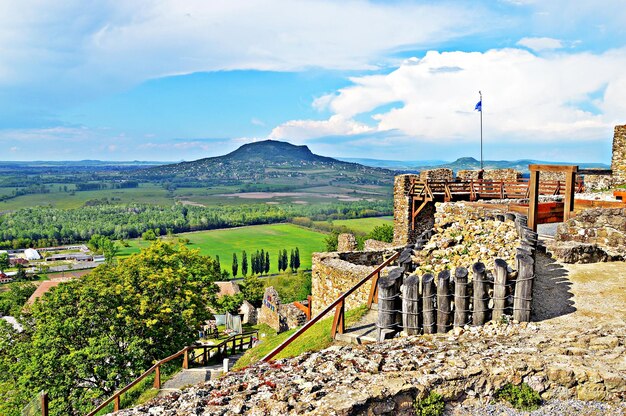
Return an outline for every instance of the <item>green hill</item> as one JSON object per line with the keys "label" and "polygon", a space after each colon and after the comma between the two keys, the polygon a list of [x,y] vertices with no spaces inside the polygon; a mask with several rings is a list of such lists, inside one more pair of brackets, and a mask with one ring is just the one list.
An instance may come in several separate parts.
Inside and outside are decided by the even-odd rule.
{"label": "green hill", "polygon": [[311,152],[307,146],[298,146],[279,141],[268,140],[244,145],[232,152],[223,156],[200,159],[195,161],[166,165],[139,170],[132,173],[134,177],[146,180],[166,180],[178,183],[200,182],[203,186],[214,185],[235,185],[248,183],[282,185],[296,187],[304,185],[310,186],[352,184],[388,185],[392,183],[394,172],[390,170],[366,166],[317,155]]}

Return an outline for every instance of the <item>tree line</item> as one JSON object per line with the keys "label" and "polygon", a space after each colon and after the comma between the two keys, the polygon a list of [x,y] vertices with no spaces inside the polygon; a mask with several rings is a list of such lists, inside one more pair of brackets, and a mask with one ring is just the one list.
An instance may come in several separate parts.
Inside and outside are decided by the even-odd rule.
{"label": "tree line", "polygon": [[386,215],[392,212],[391,201],[359,201],[305,206],[294,204],[275,205],[255,204],[208,207],[188,206],[177,204],[170,206],[161,206],[142,204],[118,204],[87,206],[67,210],[48,207],[35,207],[22,209],[0,215],[0,249],[11,249],[49,246],[87,242],[95,233],[113,239],[126,239],[139,237],[148,230],[159,230],[160,235],[175,233],[262,224],[284,222],[296,217],[305,217],[316,221]]}
{"label": "tree line", "polygon": [[[246,277],[250,268],[251,275],[260,274],[268,274],[271,266],[270,253],[262,249],[250,254],[250,264],[248,261],[248,253],[244,250],[241,254],[241,276]],[[289,268],[293,273],[297,272],[300,267],[300,255],[299,248],[291,249],[289,259],[286,249],[280,250],[277,256],[277,265],[279,273],[285,271]],[[239,273],[239,260],[236,253],[233,253],[232,262],[232,276],[236,278]],[[219,257],[216,256],[218,260],[219,263]]]}

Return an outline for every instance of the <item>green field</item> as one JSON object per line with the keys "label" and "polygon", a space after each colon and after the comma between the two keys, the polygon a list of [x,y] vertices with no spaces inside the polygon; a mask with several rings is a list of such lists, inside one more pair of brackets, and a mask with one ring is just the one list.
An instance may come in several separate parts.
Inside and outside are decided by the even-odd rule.
{"label": "green field", "polygon": [[[202,255],[218,256],[223,269],[231,271],[232,255],[236,253],[241,267],[241,253],[244,249],[248,254],[248,261],[250,261],[250,254],[262,249],[270,252],[270,273],[278,273],[277,266],[277,256],[278,250],[286,249],[289,255],[291,249],[300,248],[301,269],[311,269],[311,253],[325,250],[324,245],[325,234],[290,224],[271,224],[236,228],[215,230],[178,234],[177,238],[186,238],[190,240],[189,248],[199,248]],[[120,250],[119,257],[125,257],[137,252],[141,249],[148,246],[149,242],[137,239],[128,241],[131,247],[124,247]]]}
{"label": "green field", "polygon": [[356,233],[365,234],[369,233],[374,227],[382,225],[393,225],[393,218],[390,216],[385,216],[381,217],[362,218],[343,220],[333,220],[332,224],[336,226],[344,226]]}

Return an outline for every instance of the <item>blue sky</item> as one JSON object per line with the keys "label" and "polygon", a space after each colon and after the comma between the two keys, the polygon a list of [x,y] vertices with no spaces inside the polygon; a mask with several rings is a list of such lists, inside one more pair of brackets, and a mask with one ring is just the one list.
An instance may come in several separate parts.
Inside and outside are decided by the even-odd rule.
{"label": "blue sky", "polygon": [[626,10],[619,1],[450,1],[198,0],[140,0],[131,2],[67,0],[63,2],[26,0],[0,3],[0,160],[188,160],[223,154],[245,143],[271,138],[309,146],[316,153],[338,157],[359,157],[400,160],[453,159],[465,156],[479,157],[480,115],[473,111],[480,89],[483,93],[485,159],[522,159],[609,163],[613,125],[626,123]]}

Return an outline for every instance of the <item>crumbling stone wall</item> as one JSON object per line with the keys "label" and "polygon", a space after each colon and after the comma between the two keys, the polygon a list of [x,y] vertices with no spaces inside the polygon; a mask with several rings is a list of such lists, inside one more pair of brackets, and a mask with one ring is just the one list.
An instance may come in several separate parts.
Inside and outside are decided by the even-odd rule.
{"label": "crumbling stone wall", "polygon": [[356,239],[354,235],[349,233],[343,233],[338,235],[338,244],[337,251],[342,252],[353,251],[357,249],[357,243]]}
{"label": "crumbling stone wall", "polygon": [[[373,271],[375,267],[383,262],[385,257],[385,252],[380,251],[376,252],[363,252],[341,253],[334,252],[326,253],[312,253],[312,302],[313,306],[312,315],[316,315],[323,309],[338,298],[339,296]],[[345,307],[351,309],[366,303],[369,295],[370,285],[365,284],[350,296],[347,299]]]}
{"label": "crumbling stone wall", "polygon": [[427,180],[432,181],[453,181],[454,177],[452,169],[446,168],[435,168],[437,169],[432,169],[421,171],[419,177],[422,182]]}
{"label": "crumbling stone wall", "polygon": [[380,241],[372,239],[369,239],[364,242],[364,251],[378,251],[394,247],[394,244]]}
{"label": "crumbling stone wall", "polygon": [[393,244],[396,246],[411,244],[415,243],[417,236],[422,232],[432,227],[434,220],[434,204],[430,203],[421,211],[416,219],[416,227],[412,231],[411,206],[412,201],[409,195],[412,180],[418,179],[418,175],[408,174],[396,176],[394,180],[394,235]]}
{"label": "crumbling stone wall", "polygon": [[478,180],[480,177],[480,171],[478,170],[461,170],[457,171],[456,176],[457,180],[467,181],[472,180]]}
{"label": "crumbling stone wall", "polygon": [[298,327],[304,325],[306,322],[306,316],[304,312],[299,309],[291,303],[289,304],[281,305],[280,312],[281,316],[283,316],[286,324],[289,329]]}
{"label": "crumbling stone wall", "polygon": [[591,262],[617,260],[626,257],[626,209],[616,208],[593,208],[581,212],[577,216],[558,226],[554,246],[549,249],[558,257],[568,262]]}
{"label": "crumbling stone wall", "polygon": [[609,189],[613,186],[614,178],[610,175],[594,175],[588,174],[584,175],[584,179],[585,191],[595,191]]}
{"label": "crumbling stone wall", "polygon": [[510,181],[514,182],[521,178],[522,176],[521,172],[511,168],[505,168],[501,169],[488,169],[484,171],[483,178],[484,180],[499,181]]}
{"label": "crumbling stone wall", "polygon": [[612,152],[612,160],[611,167],[614,180],[616,184],[626,184],[626,125],[617,125],[614,129],[614,134]]}

